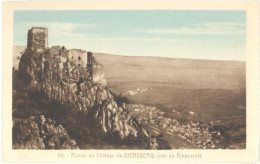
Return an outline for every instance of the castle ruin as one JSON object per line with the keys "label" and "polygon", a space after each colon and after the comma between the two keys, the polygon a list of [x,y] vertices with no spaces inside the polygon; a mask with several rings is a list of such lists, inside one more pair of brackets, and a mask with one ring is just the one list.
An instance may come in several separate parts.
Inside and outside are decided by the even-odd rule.
{"label": "castle ruin", "polygon": [[57,46],[48,47],[48,36],[46,28],[33,27],[28,33],[28,45],[20,60],[18,73],[23,83],[23,87],[33,94],[39,101],[37,94],[48,103],[56,103],[72,111],[78,112],[83,115],[89,116],[83,119],[91,119],[88,121],[93,121],[90,126],[94,125],[94,127],[98,135],[103,135],[111,138],[115,138],[121,143],[130,141],[138,143],[138,136],[145,136],[145,142],[148,147],[155,142],[151,142],[147,132],[137,121],[132,115],[128,114],[127,106],[118,104],[113,94],[109,89],[104,78],[103,66],[96,61],[92,53],[77,49],[67,50],[65,47]]}
{"label": "castle ruin", "polygon": [[[50,55],[53,56],[58,56],[64,63],[68,60],[73,62],[73,63],[79,67],[83,67],[87,69],[90,75],[90,79],[94,80],[94,82],[98,82],[105,83],[104,75],[103,70],[103,66],[97,63],[98,62],[93,62],[94,58],[93,57],[92,52],[87,52],[83,50],[79,49],[72,49],[68,50],[67,51],[65,47],[60,48],[59,46],[54,46],[50,48],[48,48],[48,29],[43,27],[32,27],[28,32],[27,45],[27,49],[40,53],[46,51],[44,50],[49,50]],[[54,59],[59,59],[56,57],[54,57]]]}
{"label": "castle ruin", "polygon": [[35,50],[46,49],[48,48],[48,30],[47,28],[39,27],[33,27],[28,31],[28,35],[27,46],[29,48],[31,48]]}

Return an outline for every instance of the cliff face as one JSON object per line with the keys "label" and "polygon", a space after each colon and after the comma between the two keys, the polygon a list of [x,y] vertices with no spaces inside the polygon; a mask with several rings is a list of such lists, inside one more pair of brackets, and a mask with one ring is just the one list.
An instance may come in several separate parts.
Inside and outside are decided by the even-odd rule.
{"label": "cliff face", "polygon": [[125,105],[119,106],[118,104],[109,90],[105,82],[103,72],[103,66],[96,62],[94,58],[92,60],[92,70],[95,74],[91,77],[90,69],[76,64],[68,58],[68,54],[66,48],[57,46],[49,49],[44,49],[44,51],[40,52],[35,51],[29,48],[27,48],[21,59],[19,66],[19,74],[27,84],[26,88],[31,91],[37,91],[43,93],[48,102],[55,101],[64,104],[69,104],[72,106],[71,111],[79,112],[86,116],[91,116],[97,121],[104,134],[107,135],[118,134],[121,140],[126,140],[129,138],[138,138],[138,136],[145,136],[147,145],[147,148],[157,148],[157,143],[153,141],[151,142],[148,134],[133,117],[128,114],[128,110]]}

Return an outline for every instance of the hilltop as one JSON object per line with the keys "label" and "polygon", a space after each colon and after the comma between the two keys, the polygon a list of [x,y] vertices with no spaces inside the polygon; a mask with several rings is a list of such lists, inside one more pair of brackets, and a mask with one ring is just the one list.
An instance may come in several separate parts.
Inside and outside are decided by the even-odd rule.
{"label": "hilltop", "polygon": [[117,81],[125,81],[126,79],[129,81],[146,81],[166,83],[181,83],[186,87],[190,88],[217,89],[235,89],[240,87],[245,84],[245,62],[237,61],[223,61],[188,59],[169,58],[159,57],[145,57],[125,56],[113,55],[109,54],[95,53],[96,59],[106,68],[105,72],[107,80],[112,82]]}

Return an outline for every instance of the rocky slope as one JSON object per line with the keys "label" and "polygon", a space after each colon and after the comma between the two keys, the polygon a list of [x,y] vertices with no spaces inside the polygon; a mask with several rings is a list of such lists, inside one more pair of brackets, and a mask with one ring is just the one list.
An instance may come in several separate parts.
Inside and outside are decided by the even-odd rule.
{"label": "rocky slope", "polygon": [[[130,138],[134,138],[136,139],[140,136],[144,136],[146,145],[146,148],[157,148],[157,143],[155,139],[150,137],[148,133],[138,122],[138,121],[128,114],[128,109],[123,105],[119,106],[118,102],[115,101],[113,96],[104,82],[94,82],[91,77],[89,69],[76,64],[69,60],[66,48],[56,46],[49,49],[44,49],[44,51],[36,52],[29,48],[27,48],[21,58],[19,65],[19,75],[26,84],[25,88],[29,91],[36,91],[45,95],[45,99],[49,102],[58,102],[61,104],[68,104],[72,106],[70,110],[81,113],[86,116],[91,116],[99,123],[98,127],[103,130],[104,135],[112,135],[117,134],[120,136],[120,140],[126,141]],[[93,68],[101,66],[93,59]],[[43,149],[43,146],[38,147]]]}
{"label": "rocky slope", "polygon": [[55,125],[55,121],[45,117],[44,115],[41,115],[36,117],[32,116],[30,118],[26,119],[14,119],[13,122],[13,148],[16,149],[76,149],[80,148],[77,145],[75,140],[71,139],[70,138],[67,132],[62,126],[63,125]]}

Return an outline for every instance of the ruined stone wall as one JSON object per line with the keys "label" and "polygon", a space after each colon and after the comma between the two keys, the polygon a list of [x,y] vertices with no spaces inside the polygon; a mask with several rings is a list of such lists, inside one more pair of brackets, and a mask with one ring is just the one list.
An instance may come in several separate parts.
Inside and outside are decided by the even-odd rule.
{"label": "ruined stone wall", "polygon": [[93,56],[92,63],[92,71],[93,81],[97,83],[107,84],[106,83],[106,81],[104,73],[104,69],[103,65],[102,65],[97,62],[96,61],[94,57]]}
{"label": "ruined stone wall", "polygon": [[48,30],[46,28],[38,27],[34,27],[32,28],[28,31],[28,35],[27,46],[28,48],[32,48],[36,50],[39,49],[46,49],[48,46]]}
{"label": "ruined stone wall", "polygon": [[[95,61],[95,59],[92,55],[91,58],[91,65],[89,65],[89,71],[92,71],[91,77],[92,75],[92,79],[95,83],[99,83],[106,84],[106,81],[104,75],[104,69],[102,65]],[[75,65],[85,67],[86,69],[87,65],[88,57],[87,52],[79,49],[70,49],[72,50],[68,50],[68,56],[69,60],[71,60]]]}
{"label": "ruined stone wall", "polygon": [[[88,56],[86,51],[79,49],[64,50],[59,46],[53,46],[50,50],[49,48],[50,53],[49,54],[51,57],[56,56],[60,56],[61,59],[64,63],[67,59],[73,62],[76,66],[80,66],[86,68],[87,66],[87,61]],[[47,28],[39,27],[32,27],[28,32],[28,37],[27,48],[37,52],[43,52],[48,49],[48,32]],[[106,79],[105,81],[103,67],[102,65],[96,62],[90,66],[89,70],[93,71],[92,72],[92,78],[94,82],[96,82],[106,84]]]}
{"label": "ruined stone wall", "polygon": [[86,67],[87,63],[87,52],[79,49],[73,49],[69,50],[69,58],[77,65],[81,65],[82,67]]}

